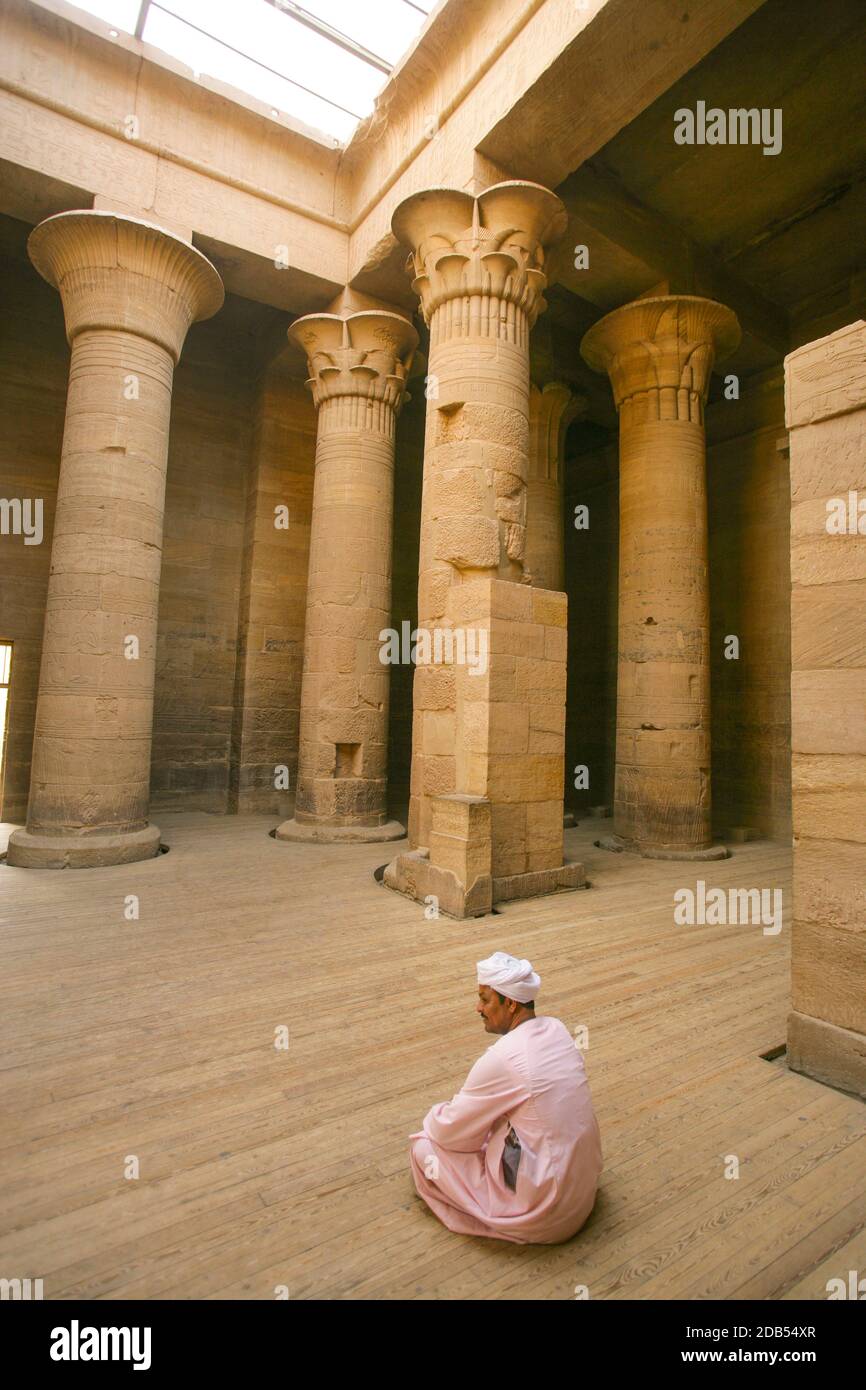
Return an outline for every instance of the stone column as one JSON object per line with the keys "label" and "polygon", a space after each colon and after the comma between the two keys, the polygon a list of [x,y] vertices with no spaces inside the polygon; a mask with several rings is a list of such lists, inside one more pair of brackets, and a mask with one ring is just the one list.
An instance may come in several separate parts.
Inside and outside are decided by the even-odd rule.
{"label": "stone column", "polygon": [[107,212],[77,211],[52,216],[34,229],[27,246],[35,267],[61,294],[72,355],[44,631],[27,826],[10,836],[8,863],[28,867],[89,867],[142,860],[158,853],[160,830],[148,822],[151,735],[166,466],[173,372],[190,324],[215,313],[223,305],[223,284],[210,262],[187,242],[147,222]]}
{"label": "stone column", "polygon": [[288,333],[307,354],[318,423],[302,684],[298,784],[294,819],[283,823],[276,831],[278,839],[376,841],[404,836],[404,826],[387,818],[387,758],[389,665],[382,662],[384,643],[379,634],[390,626],[395,422],[405,394],[406,377],[418,339],[414,326],[399,315],[384,311],[361,311],[347,317],[319,313],[298,319]]}
{"label": "stone column", "polygon": [[[545,247],[561,235],[567,222],[564,207],[554,194],[537,184],[515,181],[492,186],[478,196],[457,190],[435,189],[414,194],[397,208],[391,225],[398,240],[411,249],[410,266],[430,333],[419,577],[418,627],[428,631],[445,627],[448,590],[465,579],[482,578],[529,582],[525,560],[526,502],[529,450],[529,333],[543,303]],[[453,666],[434,658],[415,673],[412,777],[409,833],[413,845],[429,845],[432,797],[455,792],[455,674]]]}
{"label": "stone column", "polygon": [[637,300],[606,316],[584,336],[580,351],[592,369],[609,373],[620,421],[619,638],[614,840],[609,847],[634,849],[650,858],[724,858],[725,849],[711,843],[709,606],[704,409],[713,363],[735,350],[741,334],[734,313],[713,301],[683,295]]}
{"label": "stone column", "polygon": [[564,491],[564,471],[563,448],[568,426],[585,404],[582,398],[575,396],[564,383],[550,382],[540,388],[533,383],[530,388],[529,443],[529,470],[527,486],[527,507],[525,561],[533,586],[562,592],[565,588],[563,499]]}

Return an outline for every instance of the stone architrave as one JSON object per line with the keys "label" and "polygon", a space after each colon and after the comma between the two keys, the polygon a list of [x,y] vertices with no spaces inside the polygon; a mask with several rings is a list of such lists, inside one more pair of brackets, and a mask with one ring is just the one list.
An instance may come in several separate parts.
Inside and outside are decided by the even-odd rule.
{"label": "stone architrave", "polygon": [[866,324],[861,320],[795,350],[785,360],[786,423],[790,432],[791,544],[791,685],[793,828],[794,833],[791,1007],[787,1036],[787,1065],[825,1083],[866,1098]]}
{"label": "stone architrave", "polygon": [[736,350],[741,334],[733,312],[712,301],[687,295],[636,300],[607,315],[584,336],[580,352],[592,369],[609,374],[619,415],[620,445],[620,516],[617,729],[614,836],[607,847],[633,849],[650,858],[724,858],[725,847],[712,845],[711,814],[709,598],[704,408],[713,364]]}
{"label": "stone architrave", "polygon": [[399,314],[376,310],[347,315],[313,314],[295,321],[288,334],[307,354],[318,421],[301,701],[298,783],[294,817],[277,828],[278,839],[376,841],[403,837],[405,829],[387,816],[387,765],[389,682],[388,650],[380,634],[390,625],[395,429],[418,336],[413,326]]}
{"label": "stone architrave", "polygon": [[[527,483],[529,468],[529,338],[532,325],[543,306],[545,248],[562,234],[567,218],[560,200],[549,190],[530,182],[511,181],[494,185],[476,197],[462,190],[436,189],[419,192],[400,204],[393,217],[394,236],[411,250],[409,265],[430,335],[419,571],[418,628],[432,632],[447,625],[446,607],[450,588],[466,579],[484,577],[516,582],[530,580],[525,560]],[[455,672],[435,656],[415,673],[412,770],[409,830],[414,846],[429,845],[433,797],[455,793]]]}
{"label": "stone architrave", "polygon": [[154,680],[166,470],[173,375],[190,324],[218,312],[224,297],[221,279],[209,261],[191,245],[158,226],[130,217],[92,210],[61,213],[36,226],[27,245],[36,270],[61,292],[71,359],[38,696],[27,824],[9,838],[8,863],[25,867],[90,867],[143,860],[159,853],[160,831],[148,822]]}
{"label": "stone architrave", "polygon": [[563,495],[564,491],[564,470],[563,447],[568,426],[585,406],[583,399],[573,394],[567,386],[558,382],[549,382],[540,388],[533,383],[530,388],[529,443],[529,470],[527,488],[525,561],[533,586],[562,592],[565,588]]}

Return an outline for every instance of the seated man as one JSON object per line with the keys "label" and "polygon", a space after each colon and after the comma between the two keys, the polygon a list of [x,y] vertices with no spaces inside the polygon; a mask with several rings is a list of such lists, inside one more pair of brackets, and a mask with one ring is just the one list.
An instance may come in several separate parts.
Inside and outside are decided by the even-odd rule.
{"label": "seated man", "polygon": [[592,1210],[602,1164],[601,1145],[582,1056],[565,1025],[554,1017],[535,1017],[534,1001],[542,982],[529,963],[498,951],[477,965],[478,1009],[488,1033],[502,1034],[473,1066],[462,1089],[450,1101],[434,1105],[424,1119],[422,1131],[411,1136],[410,1159],[417,1192],[450,1230],[525,1243],[558,1243],[578,1232]]}

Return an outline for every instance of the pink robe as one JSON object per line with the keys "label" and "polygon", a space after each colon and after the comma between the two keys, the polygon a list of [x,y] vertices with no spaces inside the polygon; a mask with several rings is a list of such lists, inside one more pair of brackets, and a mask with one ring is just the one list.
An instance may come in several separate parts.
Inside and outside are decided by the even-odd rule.
{"label": "pink robe", "polygon": [[[582,1054],[562,1021],[544,1016],[526,1021],[494,1042],[472,1067],[464,1085],[451,1101],[435,1104],[424,1119],[422,1131],[410,1137],[410,1161],[417,1192],[451,1231],[494,1237],[520,1243],[558,1243],[578,1232],[592,1210],[602,1165],[601,1145]],[[502,1154],[510,1127],[516,1133],[522,1148],[514,1192],[506,1185]]]}

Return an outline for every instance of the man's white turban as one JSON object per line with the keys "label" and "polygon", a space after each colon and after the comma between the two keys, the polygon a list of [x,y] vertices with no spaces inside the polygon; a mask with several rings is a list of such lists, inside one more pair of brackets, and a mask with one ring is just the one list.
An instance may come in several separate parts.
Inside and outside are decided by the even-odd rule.
{"label": "man's white turban", "polygon": [[530,961],[523,959],[518,959],[502,951],[497,951],[488,958],[477,963],[477,981],[479,985],[486,985],[501,994],[520,1003],[526,1003],[535,999],[539,991],[541,983],[540,977],[533,971]]}

